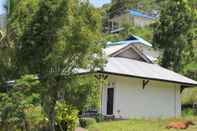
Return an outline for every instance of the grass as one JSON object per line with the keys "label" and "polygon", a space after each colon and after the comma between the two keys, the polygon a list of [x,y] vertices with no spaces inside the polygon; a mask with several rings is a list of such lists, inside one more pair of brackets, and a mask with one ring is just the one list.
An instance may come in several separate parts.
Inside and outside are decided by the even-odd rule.
{"label": "grass", "polygon": [[[88,131],[178,131],[180,130],[172,129],[167,129],[165,128],[167,124],[171,123],[169,122],[183,121],[188,120],[192,120],[196,125],[197,123],[197,118],[192,117],[190,118],[169,119],[167,120],[157,119],[151,119],[145,120],[139,119],[131,120],[115,121],[103,122],[95,124],[89,127]],[[197,125],[189,127],[186,131],[197,131]]]}

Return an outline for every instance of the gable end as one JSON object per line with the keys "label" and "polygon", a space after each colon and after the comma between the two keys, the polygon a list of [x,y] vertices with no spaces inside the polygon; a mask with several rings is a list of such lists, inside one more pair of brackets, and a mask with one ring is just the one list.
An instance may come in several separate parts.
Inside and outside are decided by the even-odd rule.
{"label": "gable end", "polygon": [[110,55],[112,57],[119,57],[131,59],[137,60],[149,63],[153,63],[150,59],[145,56],[135,45],[129,45],[125,47],[120,50],[117,51]]}

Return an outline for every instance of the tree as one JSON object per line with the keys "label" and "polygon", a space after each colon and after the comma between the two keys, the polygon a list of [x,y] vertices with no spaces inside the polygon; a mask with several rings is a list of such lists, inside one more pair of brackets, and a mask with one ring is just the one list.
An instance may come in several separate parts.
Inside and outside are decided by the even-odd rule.
{"label": "tree", "polygon": [[[16,7],[18,1],[19,2],[21,1],[19,0],[8,0],[5,6],[7,13],[6,29],[7,30],[3,31],[3,34],[0,40],[0,58],[1,56],[0,63],[0,67],[1,65],[0,72],[0,83],[2,83],[9,80],[18,79],[19,77],[17,68],[15,62],[16,62],[15,55],[15,45],[13,42],[14,38],[15,40],[15,35],[14,30],[17,28],[11,28],[10,24],[12,23],[10,19],[11,17],[11,15],[14,11]],[[27,14],[27,12],[20,12],[23,14]],[[34,4],[28,7],[35,6],[35,4]],[[31,16],[32,15],[28,14],[27,17]],[[23,24],[20,25],[25,25],[24,21],[23,23],[22,21]],[[14,17],[17,19],[19,18]]]}
{"label": "tree", "polygon": [[134,3],[136,4],[132,6],[137,6],[136,3],[137,5],[137,1],[135,0],[112,0],[112,4],[110,9],[109,10],[110,16],[112,17],[117,15],[121,15],[123,13],[127,12],[128,8],[129,10],[129,5],[134,4]]}
{"label": "tree", "polygon": [[[14,41],[16,48],[17,66],[20,70],[20,74],[39,74],[41,84],[43,88],[40,89],[44,110],[48,117],[50,124],[50,130],[55,131],[55,107],[57,100],[67,97],[58,95],[66,91],[70,83],[72,85],[71,81],[76,77],[75,70],[81,68],[93,69],[102,66],[103,60],[100,60],[102,54],[101,50],[102,44],[99,43],[100,29],[100,17],[96,10],[87,3],[80,3],[79,1],[67,0],[40,0],[42,1],[34,0],[26,0],[20,1],[21,7],[20,4],[13,14],[11,27],[15,29],[16,38]],[[23,5],[26,3],[31,7],[33,2],[37,5],[30,9]],[[30,16],[25,17],[26,14],[30,14]],[[24,10],[24,14],[20,12]]]}
{"label": "tree", "polygon": [[18,2],[20,2],[20,0],[7,0],[7,6],[6,4],[7,8],[6,6],[8,15],[9,17],[12,13],[12,11],[13,13],[16,7]]}
{"label": "tree", "polygon": [[65,92],[63,92],[67,95],[63,96],[66,98],[64,98],[68,104],[73,106],[78,109],[78,110],[82,112],[82,111],[86,111],[90,109],[99,109],[100,95],[98,92],[100,91],[100,87],[99,89],[100,84],[98,82],[97,78],[93,75],[87,75],[83,76],[78,76],[74,78],[73,79],[70,83],[67,83]]}
{"label": "tree", "polygon": [[159,48],[163,50],[163,55],[161,61],[161,65],[164,67],[175,70],[176,71],[181,71],[182,65],[183,67],[184,58],[186,53],[184,52],[188,52],[190,56],[191,59],[193,54],[192,49],[192,45],[194,38],[194,34],[190,32],[194,26],[195,22],[195,16],[194,12],[188,4],[188,2],[184,0],[173,0],[171,1],[167,1],[164,6],[164,7],[161,11],[160,19],[155,28],[153,41],[154,47]]}
{"label": "tree", "polygon": [[[31,127],[32,127],[39,124],[44,121],[44,115],[43,115],[40,103],[40,96],[38,90],[40,86],[39,85],[39,80],[35,79],[35,75],[25,75],[16,81],[16,84],[10,89],[6,92],[0,92],[0,112],[1,124],[0,124],[3,131],[15,130],[19,129],[29,131]],[[30,115],[33,114],[35,115]]]}

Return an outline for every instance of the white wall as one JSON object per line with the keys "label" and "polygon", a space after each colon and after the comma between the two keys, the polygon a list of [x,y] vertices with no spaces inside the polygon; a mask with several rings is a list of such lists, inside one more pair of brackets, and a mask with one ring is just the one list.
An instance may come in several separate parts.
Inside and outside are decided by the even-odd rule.
{"label": "white wall", "polygon": [[[180,87],[179,89],[180,86],[175,84],[163,82],[154,81],[150,81],[143,90],[142,86],[143,88],[142,79],[138,79],[126,77],[114,76],[110,75],[109,78],[109,83],[113,83],[114,84],[110,84],[104,89],[103,94],[103,101],[102,110],[103,114],[106,114],[107,104],[107,87],[114,87],[114,113],[116,117],[129,118],[137,118],[162,117],[160,118],[180,116],[181,114]],[[120,113],[118,115],[118,111],[119,109]]]}
{"label": "white wall", "polygon": [[143,27],[147,26],[151,24],[156,20],[152,19],[148,19],[143,17],[133,16],[129,14],[123,14],[119,16],[116,16],[109,21],[112,21],[119,24],[119,26],[121,26],[126,23],[127,24],[134,24],[134,25],[139,27]]}

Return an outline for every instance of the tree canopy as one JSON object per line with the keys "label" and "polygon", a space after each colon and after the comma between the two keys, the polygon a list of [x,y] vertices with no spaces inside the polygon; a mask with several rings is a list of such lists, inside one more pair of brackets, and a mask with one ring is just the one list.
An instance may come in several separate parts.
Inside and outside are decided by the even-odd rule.
{"label": "tree canopy", "polygon": [[[196,17],[195,11],[190,7],[187,1],[183,0],[174,0],[172,1],[168,1],[163,5],[165,5],[163,9],[161,11],[160,18],[158,24],[157,24],[154,32],[154,36],[153,43],[154,41],[154,46],[159,48],[163,50],[163,55],[161,61],[161,65],[167,68],[173,69],[173,70],[177,71],[181,71],[183,65],[185,61],[191,61],[192,58],[193,60],[193,53],[192,49],[194,40],[194,36],[193,29],[195,25],[195,21]],[[185,58],[189,59],[187,60],[183,59]]]}
{"label": "tree canopy", "polygon": [[[45,115],[49,118],[50,131],[55,131],[56,110],[55,109],[57,101],[62,101],[69,106],[73,106],[80,110],[84,109],[87,101],[96,103],[95,98],[92,102],[89,97],[97,97],[92,94],[98,92],[97,86],[95,85],[96,77],[95,79],[91,77],[91,82],[89,82],[89,77],[87,76],[81,77],[76,75],[78,69],[83,68],[91,70],[95,68],[101,68],[104,62],[102,55],[101,47],[103,47],[102,41],[100,41],[101,21],[100,15],[96,9],[87,2],[83,2],[70,0],[24,0],[18,2],[16,7],[10,16],[9,31],[14,35],[13,39],[10,39],[11,46],[14,51],[15,62],[13,64],[17,71],[17,76],[23,76],[27,74],[32,74],[36,75],[40,82],[38,91],[40,96],[41,103],[40,103]],[[80,95],[77,98],[72,96],[76,95]],[[19,92],[22,94],[26,92]],[[19,77],[13,78],[18,79]],[[78,102],[80,100],[80,105]]]}

